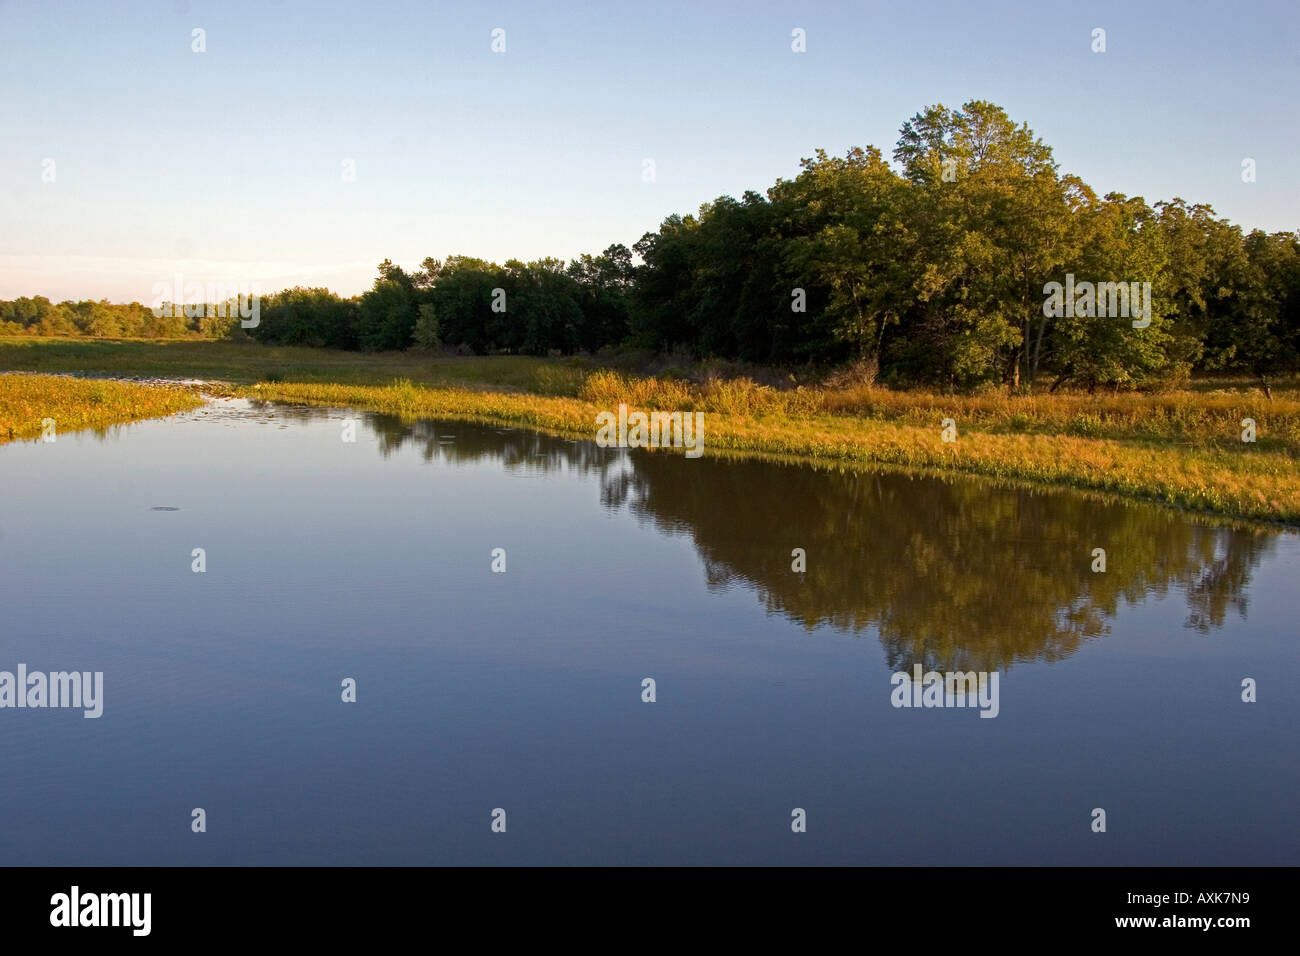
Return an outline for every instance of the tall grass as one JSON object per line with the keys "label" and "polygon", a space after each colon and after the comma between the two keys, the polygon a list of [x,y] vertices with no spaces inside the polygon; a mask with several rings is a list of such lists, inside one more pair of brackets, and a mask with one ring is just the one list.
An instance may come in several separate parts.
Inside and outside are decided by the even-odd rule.
{"label": "tall grass", "polygon": [[173,386],[145,385],[114,381],[88,380],[59,376],[0,374],[0,442],[40,437],[44,432],[43,421],[53,419],[55,435],[87,429],[101,430],[117,424],[164,416],[191,409],[203,404],[203,399],[193,391]]}
{"label": "tall grass", "polygon": [[919,391],[895,391],[873,386],[777,389],[747,379],[708,379],[695,386],[677,379],[639,378],[605,370],[589,373],[577,397],[611,409],[621,402],[633,407],[704,410],[732,416],[774,420],[829,416],[849,417],[868,423],[883,422],[937,429],[943,418],[953,418],[960,429],[1005,434],[1060,435],[1151,442],[1172,442],[1240,449],[1243,418],[1254,420],[1258,437],[1253,450],[1283,451],[1300,456],[1300,397],[1265,397],[1257,391],[1177,391],[1154,394],[1136,393],[1106,394],[1067,393],[1014,396],[999,394],[952,396]]}

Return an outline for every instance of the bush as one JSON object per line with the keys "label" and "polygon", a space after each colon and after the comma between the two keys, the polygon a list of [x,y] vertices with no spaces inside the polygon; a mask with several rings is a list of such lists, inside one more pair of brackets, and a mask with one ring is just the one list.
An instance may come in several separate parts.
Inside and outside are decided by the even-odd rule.
{"label": "bush", "polygon": [[824,387],[837,390],[863,386],[870,387],[874,385],[879,373],[879,362],[876,358],[861,359],[834,371],[825,380]]}

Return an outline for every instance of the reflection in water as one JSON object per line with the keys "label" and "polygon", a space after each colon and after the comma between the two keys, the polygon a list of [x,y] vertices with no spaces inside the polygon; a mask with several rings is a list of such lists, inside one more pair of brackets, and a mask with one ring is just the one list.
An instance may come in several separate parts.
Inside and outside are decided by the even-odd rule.
{"label": "reflection in water", "polygon": [[[411,442],[426,458],[458,463],[496,458],[506,467],[546,471],[564,468],[598,477],[605,507],[625,508],[664,531],[691,534],[713,590],[739,586],[755,589],[769,612],[782,614],[809,629],[826,625],[848,634],[875,628],[892,669],[1004,671],[1017,661],[1060,660],[1074,653],[1084,641],[1106,634],[1121,602],[1131,605],[1178,590],[1187,604],[1186,626],[1205,633],[1222,625],[1230,610],[1245,617],[1248,577],[1277,539],[1273,530],[1204,522],[1170,509],[1073,493],[998,486],[982,481],[851,470],[833,471],[762,461],[693,460],[641,450],[628,452],[521,430],[423,421],[405,423],[393,415],[363,414],[385,456]],[[805,549],[808,569],[800,574],[791,569],[791,549]],[[328,413],[297,407],[280,413],[305,420]],[[1094,548],[1106,549],[1106,571],[1092,572]]]}
{"label": "reflection in water", "polygon": [[[431,420],[404,421],[397,416],[370,412],[360,412],[355,415],[376,435],[381,454],[386,458],[406,445],[414,446],[426,461],[442,460],[450,464],[497,460],[510,469],[518,468],[546,472],[564,468],[580,474],[601,474],[623,467],[624,455],[619,449],[601,448],[594,443],[565,439],[520,429]],[[287,420],[307,422],[327,417],[340,417],[340,411],[300,406],[276,406],[276,415]]]}
{"label": "reflection in water", "polygon": [[[1084,640],[1105,634],[1121,600],[1131,605],[1175,589],[1183,592],[1189,609],[1187,624],[1204,632],[1222,625],[1230,608],[1245,616],[1248,575],[1273,545],[1274,533],[1197,523],[1171,510],[1068,493],[996,487],[986,482],[851,471],[831,472],[767,462],[705,462],[705,468],[688,469],[662,455],[634,455],[635,473],[627,494],[630,508],[667,527],[689,526],[712,583],[720,588],[738,580],[757,589],[769,611],[780,612],[810,628],[826,624],[848,633],[876,627],[892,668],[909,668],[917,662],[933,670],[1003,670],[1016,661],[1059,660],[1072,654]],[[807,552],[807,572],[792,573],[790,551],[799,546]],[[1106,549],[1106,572],[1092,572],[1092,550]]]}

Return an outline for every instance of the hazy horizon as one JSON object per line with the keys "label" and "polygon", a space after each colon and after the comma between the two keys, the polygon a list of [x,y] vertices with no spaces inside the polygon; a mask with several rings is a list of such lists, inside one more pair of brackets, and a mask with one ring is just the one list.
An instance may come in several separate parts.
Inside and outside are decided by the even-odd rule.
{"label": "hazy horizon", "polygon": [[[341,5],[179,3],[111,9],[76,3],[54,11],[33,3],[0,3],[0,69],[8,89],[0,154],[0,296],[151,302],[153,285],[181,272],[188,281],[258,283],[264,293],[296,285],[325,286],[347,297],[369,289],[382,258],[413,268],[427,256],[468,255],[501,262],[596,253],[613,243],[631,245],[669,215],[797,175],[801,157],[871,145],[890,158],[901,124],[927,106],[989,99],[1049,144],[1062,171],[1079,175],[1097,191],[1206,204],[1245,230],[1290,231],[1300,226],[1300,199],[1291,176],[1300,141],[1289,100],[1300,76],[1300,17],[1293,5],[1270,2],[1220,12],[1208,5],[1159,3],[1137,11],[1112,2],[1056,11],[1010,2],[978,10],[944,2],[899,9],[769,4],[623,10],[579,4],[539,11],[509,3],[475,11],[406,3],[367,9]],[[1093,28],[1106,30],[1106,52],[1091,51]],[[1242,182],[1241,162],[1256,160],[1257,181]],[[806,53],[790,49],[795,28],[806,32]],[[491,51],[496,28],[505,30],[505,52]],[[642,181],[645,159],[655,160],[655,181]],[[204,30],[204,53],[192,51],[195,28]],[[343,181],[341,168],[351,159],[356,181]],[[55,181],[41,179],[47,160],[54,160]]]}

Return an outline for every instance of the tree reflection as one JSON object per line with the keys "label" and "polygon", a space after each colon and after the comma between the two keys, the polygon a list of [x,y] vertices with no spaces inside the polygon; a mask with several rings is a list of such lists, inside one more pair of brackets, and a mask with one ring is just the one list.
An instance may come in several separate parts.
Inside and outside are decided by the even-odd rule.
{"label": "tree reflection", "polygon": [[[1250,573],[1274,547],[1276,532],[1251,526],[1217,524],[1160,507],[1070,492],[998,486],[983,481],[852,470],[828,470],[764,461],[684,460],[680,454],[611,449],[527,431],[461,423],[405,422],[393,415],[361,414],[386,456],[411,443],[425,459],[455,463],[494,459],[507,468],[549,471],[564,469],[597,476],[605,508],[624,509],[663,531],[691,534],[712,590],[741,586],[755,591],[769,612],[784,615],[809,630],[827,626],[852,635],[875,629],[891,668],[906,669],[920,662],[926,670],[1005,670],[1016,662],[1064,660],[1086,641],[1106,634],[1119,608],[1180,591],[1188,607],[1186,626],[1204,633],[1223,625],[1230,611],[1245,617]],[[807,570],[791,570],[792,548],[806,550]],[[1106,571],[1092,572],[1093,548],[1106,550]],[[293,412],[311,418],[321,410],[299,409]]]}
{"label": "tree reflection", "polygon": [[[1214,526],[1168,509],[1071,493],[994,486],[986,482],[858,471],[829,471],[757,461],[680,461],[680,456],[634,452],[632,473],[611,498],[662,528],[689,528],[713,588],[744,584],[756,590],[769,612],[782,614],[810,629],[825,625],[851,634],[875,627],[891,667],[991,671],[1020,661],[1064,659],[1085,641],[1105,634],[1121,603],[1132,605],[1180,590],[1188,606],[1187,625],[1204,632],[1222,625],[1230,609],[1244,616],[1249,575],[1274,545],[1274,533],[1249,527]],[[1106,572],[1092,572],[1092,550],[1099,547],[1107,552]],[[791,550],[806,549],[807,571],[791,571]]]}

